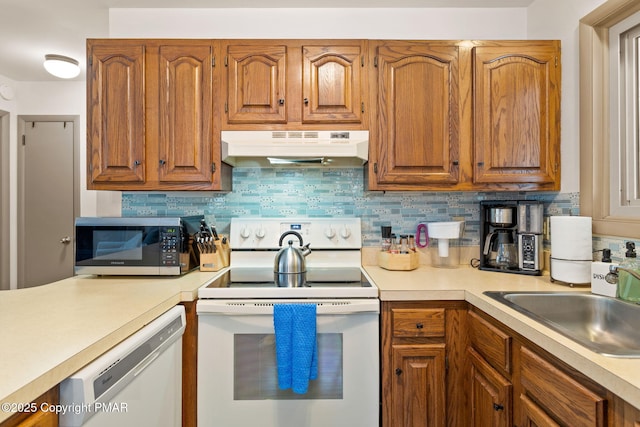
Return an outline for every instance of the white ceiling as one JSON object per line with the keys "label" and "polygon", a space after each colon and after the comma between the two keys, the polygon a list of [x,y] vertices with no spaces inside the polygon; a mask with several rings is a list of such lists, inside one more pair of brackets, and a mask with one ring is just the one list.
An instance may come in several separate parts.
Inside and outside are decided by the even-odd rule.
{"label": "white ceiling", "polygon": [[44,71],[42,64],[45,54],[51,53],[70,56],[80,61],[83,71],[76,79],[84,81],[85,43],[86,38],[108,37],[108,12],[110,8],[294,8],[359,8],[454,7],[484,8],[499,7],[528,7],[534,0],[324,0],[320,2],[316,0],[234,0],[0,0],[0,74],[17,81],[52,81],[59,80]]}

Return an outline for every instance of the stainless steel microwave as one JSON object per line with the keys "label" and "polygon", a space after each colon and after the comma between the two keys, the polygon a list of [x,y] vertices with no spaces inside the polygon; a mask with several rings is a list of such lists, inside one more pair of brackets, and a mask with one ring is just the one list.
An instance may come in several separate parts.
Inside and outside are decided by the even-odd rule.
{"label": "stainless steel microwave", "polygon": [[199,252],[193,242],[193,235],[199,228],[200,220],[205,218],[201,215],[186,217],[80,217],[75,219],[75,265],[74,270],[76,274],[117,275],[178,275],[183,274],[199,266]]}

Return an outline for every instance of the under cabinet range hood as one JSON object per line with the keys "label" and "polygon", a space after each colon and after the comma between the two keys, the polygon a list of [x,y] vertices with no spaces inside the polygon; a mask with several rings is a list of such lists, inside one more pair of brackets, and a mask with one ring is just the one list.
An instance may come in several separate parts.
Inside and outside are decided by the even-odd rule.
{"label": "under cabinet range hood", "polygon": [[355,131],[221,131],[222,161],[233,166],[243,167],[320,166],[343,167],[358,167],[364,165],[368,159],[369,131]]}

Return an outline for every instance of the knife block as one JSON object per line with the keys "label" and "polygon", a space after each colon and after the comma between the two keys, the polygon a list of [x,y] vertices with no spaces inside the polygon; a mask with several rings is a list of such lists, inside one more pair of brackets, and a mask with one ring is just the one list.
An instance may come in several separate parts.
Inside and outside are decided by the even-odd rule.
{"label": "knife block", "polygon": [[[230,250],[227,238],[222,238],[214,242],[216,249],[214,253],[200,253],[200,271],[211,272],[218,271],[223,268],[229,266],[230,256]],[[226,243],[222,243],[223,239]]]}

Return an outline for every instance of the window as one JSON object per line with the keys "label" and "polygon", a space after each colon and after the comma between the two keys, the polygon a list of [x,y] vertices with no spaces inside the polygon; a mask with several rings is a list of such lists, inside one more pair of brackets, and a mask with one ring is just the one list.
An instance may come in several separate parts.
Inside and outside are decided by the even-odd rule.
{"label": "window", "polygon": [[[580,173],[580,203],[582,215],[593,216],[593,234],[640,238],[640,173],[638,147],[638,56],[639,51],[635,29],[640,22],[631,17],[640,11],[640,3],[636,0],[609,0],[580,20],[580,135],[581,145]],[[630,42],[623,42],[623,47],[631,49],[622,56],[611,52],[620,52],[620,35],[629,36]],[[619,86],[621,74],[627,86],[622,93]],[[611,56],[617,57],[615,70],[611,68]],[[624,107],[624,120],[620,120],[621,114],[621,101]],[[633,96],[629,97],[629,83],[633,89]],[[616,81],[615,91],[611,89],[612,81]],[[624,100],[620,99],[619,93],[624,94]]]}
{"label": "window", "polygon": [[639,60],[640,56],[640,13],[637,13],[611,27],[609,31],[610,103],[610,154],[610,180],[611,184],[610,205],[611,214],[617,216],[629,216],[640,217],[640,191],[639,124],[640,126],[638,103],[640,96],[638,83],[640,74]]}

